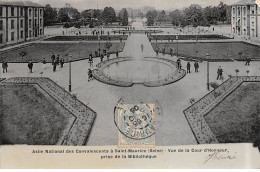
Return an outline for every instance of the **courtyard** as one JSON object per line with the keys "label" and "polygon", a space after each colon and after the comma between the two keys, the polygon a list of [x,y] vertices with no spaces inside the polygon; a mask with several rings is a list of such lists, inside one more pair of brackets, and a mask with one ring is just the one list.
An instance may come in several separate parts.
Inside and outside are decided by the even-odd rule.
{"label": "courtyard", "polygon": [[[38,62],[44,57],[48,60],[52,52],[66,56],[66,54],[71,53],[73,57],[81,61],[75,61],[71,63],[71,72],[72,94],[76,95],[77,99],[95,111],[97,115],[90,132],[86,144],[92,146],[117,145],[118,137],[118,129],[114,122],[114,109],[120,99],[133,100],[140,102],[146,101],[150,103],[154,101],[159,102],[163,117],[160,122],[160,126],[156,131],[156,145],[160,146],[177,145],[190,145],[198,143],[196,137],[193,133],[192,129],[183,112],[187,107],[191,106],[190,99],[198,100],[205,95],[209,93],[207,89],[207,63],[203,61],[199,63],[199,73],[194,72],[193,61],[191,64],[191,73],[186,74],[183,78],[173,83],[157,87],[147,87],[141,84],[134,84],[129,87],[122,87],[104,83],[97,80],[88,81],[88,71],[89,67],[88,56],[89,52],[94,52],[98,46],[98,42],[76,43],[41,43],[35,43],[22,49],[28,52],[23,58],[18,55],[20,50],[12,51],[7,51],[1,54],[1,60],[5,59],[9,62],[18,62],[16,63],[9,63],[8,73],[1,73],[1,78],[24,77],[45,77],[49,78],[64,89],[68,91],[69,85],[69,63],[65,64],[63,68],[58,67],[56,72],[52,72],[52,66],[49,62],[44,70],[41,63],[34,63],[33,73],[28,73],[27,64],[21,63],[30,60]],[[239,75],[242,76],[260,76],[259,61],[252,61],[250,66],[245,66],[245,61],[222,61],[226,54],[229,59],[237,59],[239,51],[246,52],[242,54],[252,54],[252,58],[259,59],[259,48],[245,43],[230,42],[220,43],[201,43],[200,41],[199,46],[198,56],[203,57],[208,51],[211,55],[211,59],[221,57],[219,62],[211,62],[209,65],[209,81],[221,84],[231,76]],[[113,42],[116,50],[120,50],[119,57],[122,58],[130,57],[136,60],[142,60],[146,57],[151,57],[176,62],[178,58],[174,55],[172,58],[168,53],[164,55],[160,53],[157,57],[154,49],[155,43],[150,43],[146,35],[138,33],[136,34],[132,33],[123,43]],[[185,54],[193,57],[196,50],[197,43],[180,43],[179,48],[179,53],[180,57],[185,58]],[[163,71],[163,67],[154,63],[147,67],[137,65],[133,68],[137,74],[139,69],[148,71],[152,73],[154,69]],[[224,80],[216,80],[217,74],[217,70],[220,65],[224,70],[223,74]],[[137,30],[146,30],[142,23],[137,21],[132,24]],[[158,43],[158,46],[166,46],[167,50],[172,46],[175,47],[175,43]],[[100,58],[93,58],[93,66],[95,66],[100,63]],[[119,67],[115,65],[113,70],[119,70],[122,74],[125,67]],[[182,61],[183,69],[186,70],[186,61]],[[166,29],[160,28],[164,33],[169,31]],[[112,54],[110,58],[115,59],[115,54]],[[143,45],[143,51],[141,51],[141,45]],[[131,68],[132,64],[126,67]],[[238,73],[234,70],[239,69]],[[95,69],[96,67],[91,67],[91,69]],[[140,77],[137,79],[139,83]]]}

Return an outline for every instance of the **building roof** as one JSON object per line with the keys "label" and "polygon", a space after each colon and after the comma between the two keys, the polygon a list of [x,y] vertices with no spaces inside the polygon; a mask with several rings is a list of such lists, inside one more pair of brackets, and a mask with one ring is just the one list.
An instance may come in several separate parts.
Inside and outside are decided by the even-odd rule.
{"label": "building roof", "polygon": [[256,0],[242,0],[238,1],[238,2],[233,4],[233,6],[238,5],[255,5],[256,4]]}
{"label": "building roof", "polygon": [[22,6],[27,7],[25,6],[32,7],[43,7],[43,6],[33,2],[29,1],[22,1],[24,0],[18,1],[6,1],[0,0],[0,6]]}

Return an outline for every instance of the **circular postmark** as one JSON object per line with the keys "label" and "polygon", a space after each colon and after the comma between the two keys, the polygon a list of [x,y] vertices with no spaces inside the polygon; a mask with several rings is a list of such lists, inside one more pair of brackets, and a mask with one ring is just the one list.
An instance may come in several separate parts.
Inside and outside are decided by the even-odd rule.
{"label": "circular postmark", "polygon": [[123,98],[118,101],[118,102],[114,109],[114,119],[115,123],[121,134],[122,134],[128,138],[136,140],[140,140],[148,138],[154,135],[158,129],[160,125],[162,117],[162,111],[158,101],[151,101],[144,103],[146,102],[140,101],[127,101]]}

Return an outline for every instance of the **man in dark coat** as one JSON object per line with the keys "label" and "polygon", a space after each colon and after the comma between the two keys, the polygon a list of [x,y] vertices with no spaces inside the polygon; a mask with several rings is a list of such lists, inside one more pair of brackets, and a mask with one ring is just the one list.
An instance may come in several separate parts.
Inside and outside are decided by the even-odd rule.
{"label": "man in dark coat", "polygon": [[179,58],[177,61],[177,68],[180,69],[181,69],[181,60]]}
{"label": "man in dark coat", "polygon": [[217,71],[217,80],[222,78],[223,73],[223,69],[221,67],[220,65]]}
{"label": "man in dark coat", "polygon": [[54,61],[53,66],[53,72],[55,72],[56,71],[57,63],[58,62]]}
{"label": "man in dark coat", "polygon": [[187,62],[187,73],[191,73],[190,70],[190,66],[191,68],[190,62]]}
{"label": "man in dark coat", "polygon": [[170,48],[170,55],[173,56],[173,50],[174,49]]}
{"label": "man in dark coat", "polygon": [[2,64],[3,72],[4,74],[6,72],[7,74],[8,63],[5,61],[4,60]]}
{"label": "man in dark coat", "polygon": [[118,50],[116,53],[116,56],[118,59],[119,55]]}
{"label": "man in dark coat", "polygon": [[198,71],[199,65],[197,61],[194,63],[195,72],[197,73]]}
{"label": "man in dark coat", "polygon": [[249,56],[247,59],[246,57],[246,62],[245,66],[249,66],[251,61],[251,58]]}
{"label": "man in dark coat", "polygon": [[28,64],[28,66],[30,73],[32,73],[33,65],[34,64],[30,61]]}
{"label": "man in dark coat", "polygon": [[64,62],[65,62],[63,58],[60,59],[61,68],[63,68]]}
{"label": "man in dark coat", "polygon": [[53,52],[51,56],[52,64],[53,65],[55,60],[55,56]]}

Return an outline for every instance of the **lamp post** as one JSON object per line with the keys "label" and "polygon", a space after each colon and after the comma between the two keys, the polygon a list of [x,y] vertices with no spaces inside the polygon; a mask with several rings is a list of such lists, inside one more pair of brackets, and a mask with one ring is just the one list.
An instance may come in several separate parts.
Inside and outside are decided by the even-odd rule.
{"label": "lamp post", "polygon": [[209,82],[209,60],[210,54],[208,53],[206,53],[207,63],[207,90],[210,91]]}
{"label": "lamp post", "polygon": [[178,35],[176,35],[177,46],[176,50],[177,48],[177,54],[176,55],[178,59]]}
{"label": "lamp post", "polygon": [[69,90],[71,93],[71,59],[72,55],[69,55]]}

